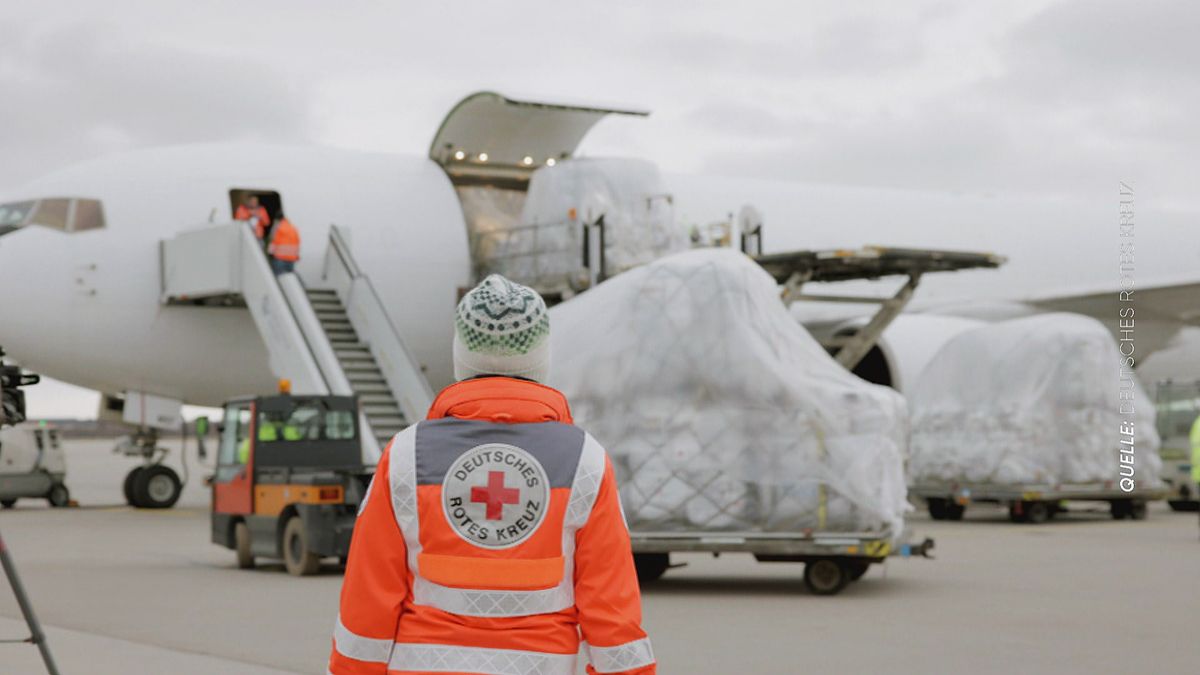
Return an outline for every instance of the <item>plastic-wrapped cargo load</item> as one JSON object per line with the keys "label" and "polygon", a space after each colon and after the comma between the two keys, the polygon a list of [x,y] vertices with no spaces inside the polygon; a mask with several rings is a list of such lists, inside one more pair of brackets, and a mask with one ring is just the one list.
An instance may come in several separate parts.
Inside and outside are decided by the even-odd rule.
{"label": "plastic-wrapped cargo load", "polygon": [[1120,400],[1120,354],[1114,338],[1103,324],[1089,317],[1064,313],[1052,313],[992,323],[963,332],[947,342],[924,370],[909,398],[912,416],[910,475],[912,484],[951,482],[998,484],[1024,484],[1093,483],[1119,480],[1119,425],[1129,419],[1120,409],[1121,403],[1132,403],[1136,415],[1134,452],[1137,482],[1147,487],[1158,486],[1160,465],[1154,407],[1134,377],[1122,384],[1132,387],[1132,401]]}
{"label": "plastic-wrapped cargo load", "polygon": [[683,246],[683,240],[675,230],[672,211],[656,167],[646,160],[582,158],[564,160],[553,166],[542,167],[533,173],[520,215],[516,223],[499,227],[480,227],[477,239],[473,243],[478,265],[484,272],[499,272],[512,279],[545,291],[585,288],[587,276],[583,261],[583,228],[603,216],[605,227],[605,268],[611,276]]}
{"label": "plastic-wrapped cargo load", "polygon": [[876,532],[888,527],[898,537],[907,505],[903,463],[907,436],[907,415],[903,398],[893,390],[864,382],[839,366],[786,311],[774,281],[746,256],[731,250],[697,250],[667,257],[625,273],[553,309],[551,383],[567,395],[576,421],[605,445],[613,459],[629,524],[636,531],[749,531],[794,532],[805,530]]}

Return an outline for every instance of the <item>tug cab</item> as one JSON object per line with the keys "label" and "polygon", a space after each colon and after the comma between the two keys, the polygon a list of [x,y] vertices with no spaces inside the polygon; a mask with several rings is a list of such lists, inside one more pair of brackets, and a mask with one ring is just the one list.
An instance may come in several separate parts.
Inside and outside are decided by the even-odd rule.
{"label": "tug cab", "polygon": [[212,542],[236,551],[238,568],[254,568],[257,558],[282,559],[288,572],[297,576],[316,574],[324,558],[335,557],[345,562],[358,505],[366,491],[374,467],[363,466],[358,401],[354,396],[307,396],[286,394],[235,399],[225,403],[215,473],[212,479]]}

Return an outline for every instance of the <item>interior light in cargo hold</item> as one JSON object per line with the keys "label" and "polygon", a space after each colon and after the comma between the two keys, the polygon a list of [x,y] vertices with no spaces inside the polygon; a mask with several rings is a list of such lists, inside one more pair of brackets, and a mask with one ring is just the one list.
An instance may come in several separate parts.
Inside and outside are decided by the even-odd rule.
{"label": "interior light in cargo hold", "polygon": [[487,162],[489,157],[487,152],[481,152],[478,156],[478,160],[481,162]]}
{"label": "interior light in cargo hold", "polygon": [[523,164],[527,166],[531,165],[533,162],[533,158],[530,156],[525,156],[522,161]]}
{"label": "interior light in cargo hold", "polygon": [[454,159],[461,161],[465,159],[465,151],[459,150],[454,153]]}
{"label": "interior light in cargo hold", "polygon": [[551,167],[555,165],[557,161],[553,158],[548,158],[546,161],[546,165]]}

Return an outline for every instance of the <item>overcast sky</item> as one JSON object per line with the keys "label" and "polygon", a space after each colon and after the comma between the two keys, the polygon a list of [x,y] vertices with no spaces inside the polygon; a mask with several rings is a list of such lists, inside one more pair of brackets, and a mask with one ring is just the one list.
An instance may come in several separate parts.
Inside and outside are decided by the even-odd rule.
{"label": "overcast sky", "polygon": [[[1152,183],[1160,197],[1183,210],[1200,209],[1195,183],[1200,179],[1200,4],[1179,1],[831,2],[594,2],[557,2],[443,3],[262,1],[116,2],[5,2],[0,9],[0,192],[62,165],[108,152],[161,144],[246,139],[424,154],[444,113],[465,94],[481,88],[554,99],[624,103],[651,109],[650,119],[606,119],[584,143],[585,153],[643,156],[670,170],[780,177],[798,180],[974,193],[1028,192],[1078,197],[1120,178]],[[95,409],[91,399],[54,386],[54,412]]]}

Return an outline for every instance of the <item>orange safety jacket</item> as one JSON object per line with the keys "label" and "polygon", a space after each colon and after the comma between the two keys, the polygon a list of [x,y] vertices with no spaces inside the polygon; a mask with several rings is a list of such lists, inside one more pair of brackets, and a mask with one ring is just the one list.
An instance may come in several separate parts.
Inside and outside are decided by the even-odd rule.
{"label": "orange safety jacket", "polygon": [[447,386],[433,403],[427,419],[398,433],[384,451],[354,527],[328,670],[335,675],[450,673],[478,675],[574,675],[582,634],[591,674],[654,675],[656,667],[649,640],[641,626],[640,597],[627,529],[620,505],[612,466],[603,448],[589,435],[573,425],[567,403],[560,392],[532,381],[487,376]]}
{"label": "orange safety jacket", "polygon": [[260,205],[253,212],[244,205],[239,205],[234,216],[234,220],[245,221],[250,221],[254,218],[255,235],[259,240],[263,239],[266,229],[270,222],[269,214],[264,207]]}
{"label": "orange safety jacket", "polygon": [[268,247],[268,253],[278,260],[295,262],[299,259],[300,247],[300,236],[297,229],[285,218],[281,218],[276,224],[272,232],[271,241]]}

